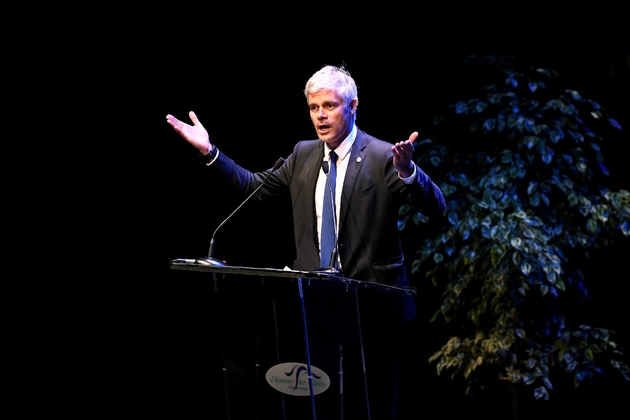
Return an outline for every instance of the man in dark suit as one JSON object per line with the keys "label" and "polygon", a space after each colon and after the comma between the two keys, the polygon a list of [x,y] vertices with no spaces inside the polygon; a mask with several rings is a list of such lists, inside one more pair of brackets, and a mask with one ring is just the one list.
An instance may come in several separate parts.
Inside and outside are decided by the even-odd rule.
{"label": "man in dark suit", "polygon": [[[241,167],[210,143],[208,133],[192,111],[188,113],[193,125],[186,124],[169,114],[166,119],[173,129],[197,149],[212,176],[230,184],[248,196],[269,176],[265,183],[254,197],[260,200],[289,193],[292,202],[296,253],[293,270],[315,271],[330,264],[347,278],[390,285],[408,287],[409,283],[397,227],[397,215],[401,204],[408,203],[427,216],[440,217],[445,208],[443,193],[412,160],[416,131],[408,139],[392,144],[373,137],[360,130],[355,124],[358,103],[357,86],[344,67],[324,66],[309,79],[304,90],[311,118],[319,140],[299,141],[279,169],[253,173]],[[369,395],[369,409],[346,405],[345,419],[356,418],[392,419],[396,417],[396,401],[398,337],[403,331],[404,325],[416,315],[413,297],[408,295],[373,293],[367,290],[361,300],[360,320],[363,331]],[[330,293],[318,291],[309,292],[310,307],[320,307],[313,312],[315,335],[320,325],[323,335],[330,324],[348,322],[344,313],[347,301],[334,304]],[[334,187],[336,242],[335,253],[320,255],[321,230],[326,221],[324,199],[327,194],[332,195],[332,188],[326,185],[327,168],[332,168],[331,151],[335,152],[336,183]],[[320,338],[319,343],[329,342],[334,349],[335,339]],[[353,390],[344,390],[351,397]]]}

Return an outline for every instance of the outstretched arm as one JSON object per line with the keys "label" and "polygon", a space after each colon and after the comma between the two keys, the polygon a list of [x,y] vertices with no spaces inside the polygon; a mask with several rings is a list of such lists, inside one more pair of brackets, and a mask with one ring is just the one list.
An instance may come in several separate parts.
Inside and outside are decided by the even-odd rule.
{"label": "outstretched arm", "polygon": [[167,123],[182,137],[198,150],[201,155],[206,155],[211,151],[213,146],[210,142],[208,133],[201,123],[199,121],[196,115],[193,111],[189,111],[189,116],[194,125],[192,125],[182,122],[169,113],[166,117]]}

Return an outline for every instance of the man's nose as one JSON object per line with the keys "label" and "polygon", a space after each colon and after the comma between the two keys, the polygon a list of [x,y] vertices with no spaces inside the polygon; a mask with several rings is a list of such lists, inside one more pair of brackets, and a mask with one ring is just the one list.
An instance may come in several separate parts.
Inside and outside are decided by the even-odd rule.
{"label": "man's nose", "polygon": [[326,115],[323,109],[321,109],[318,113],[318,114],[317,118],[321,120],[322,119],[326,118]]}

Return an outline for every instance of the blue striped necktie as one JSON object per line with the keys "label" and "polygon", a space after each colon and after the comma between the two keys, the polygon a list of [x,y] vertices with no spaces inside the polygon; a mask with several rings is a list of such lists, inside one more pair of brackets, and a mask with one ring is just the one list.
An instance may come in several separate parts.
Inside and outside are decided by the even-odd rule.
{"label": "blue striped necktie", "polygon": [[331,265],[331,257],[335,243],[336,208],[334,204],[335,196],[337,167],[336,166],[337,156],[335,152],[331,150],[330,157],[331,164],[327,178],[324,194],[322,224],[320,253],[321,267],[327,267],[331,266],[335,267],[337,264],[336,258]]}

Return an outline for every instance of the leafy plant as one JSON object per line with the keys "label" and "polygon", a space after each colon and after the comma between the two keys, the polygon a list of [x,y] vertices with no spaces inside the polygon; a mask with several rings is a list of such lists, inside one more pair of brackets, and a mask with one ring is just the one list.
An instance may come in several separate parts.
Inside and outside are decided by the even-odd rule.
{"label": "leafy plant", "polygon": [[630,193],[623,189],[616,191],[606,187],[610,174],[604,163],[602,145],[606,136],[619,136],[621,127],[598,103],[579,91],[559,88],[559,75],[552,70],[536,68],[518,69],[512,57],[473,56],[467,60],[469,83],[481,87],[471,92],[470,98],[450,105],[447,112],[435,119],[435,134],[416,145],[418,165],[427,168],[446,196],[447,206],[444,226],[435,235],[423,236],[418,226],[427,219],[407,206],[400,208],[399,228],[417,250],[412,263],[412,273],[430,279],[434,285],[444,289],[443,300],[431,321],[442,320],[458,331],[429,358],[440,374],[450,372],[451,378],[462,377],[467,383],[467,393],[493,379],[533,386],[535,399],[548,399],[558,371],[570,374],[575,386],[611,368],[630,381],[630,370],[623,360],[623,353],[612,330],[587,325],[571,317],[587,296],[583,269],[591,248],[601,248],[630,236]]}

